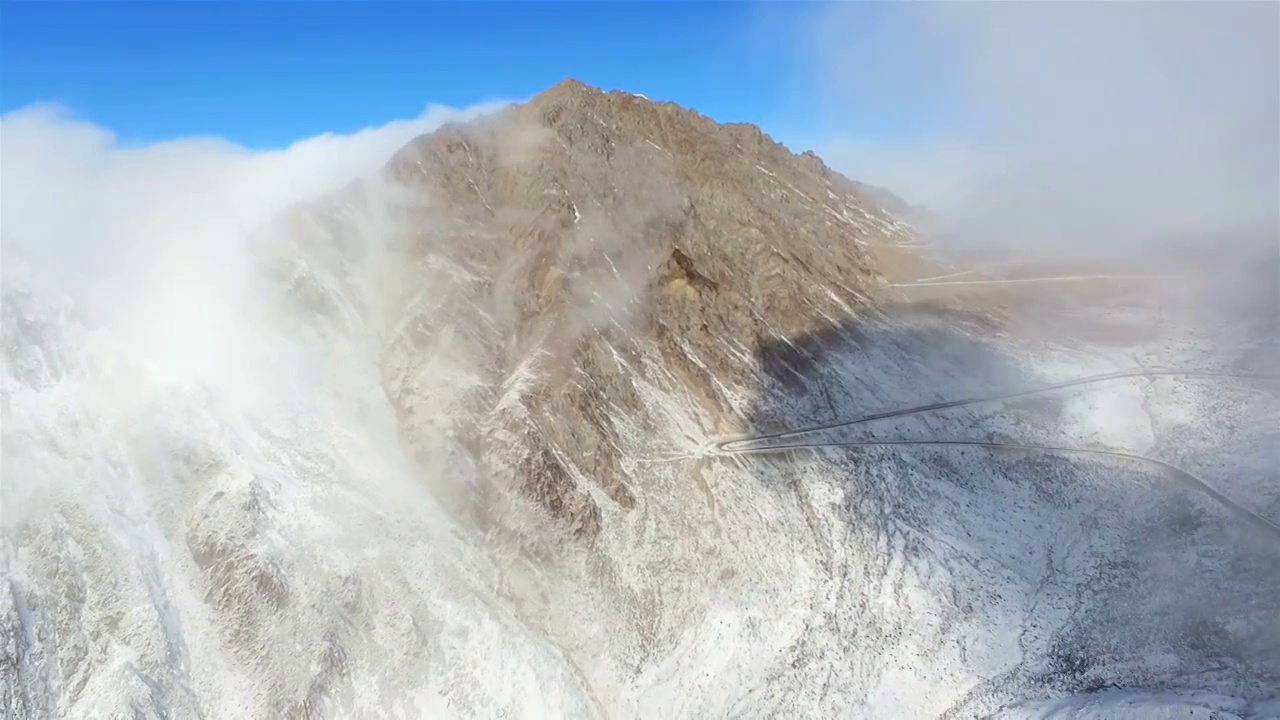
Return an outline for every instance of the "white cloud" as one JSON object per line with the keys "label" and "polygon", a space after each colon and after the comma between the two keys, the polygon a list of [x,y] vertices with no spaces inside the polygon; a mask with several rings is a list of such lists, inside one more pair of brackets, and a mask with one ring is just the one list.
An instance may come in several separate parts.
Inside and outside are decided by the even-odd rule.
{"label": "white cloud", "polygon": [[371,174],[414,137],[447,123],[495,111],[506,103],[493,102],[461,110],[432,104],[416,119],[395,121],[348,135],[325,134],[295,142],[286,149],[254,152],[219,138],[186,138],[137,148],[121,146],[110,131],[78,119],[58,106],[38,105],[0,115],[0,182],[4,190],[0,203],[5,250],[60,263],[76,263],[117,253],[125,246],[170,245],[195,232],[221,230],[257,223],[291,204],[323,195],[362,175]]}
{"label": "white cloud", "polygon": [[852,178],[889,188],[904,198],[938,212],[955,209],[954,203],[961,201],[977,173],[982,173],[984,179],[990,180],[1000,175],[1001,157],[998,150],[959,139],[930,138],[920,141],[879,140],[851,135],[834,135],[811,143],[815,151],[831,166]]}
{"label": "white cloud", "polygon": [[900,4],[869,11],[856,3],[831,6],[813,25],[803,54],[822,85],[826,105],[839,112],[910,113],[913,127],[932,125],[937,134],[870,137],[837,131],[814,145],[827,152],[831,165],[861,180],[882,184],[953,216],[955,232],[971,242],[1098,252],[1175,241],[1226,243],[1242,240],[1274,242],[1280,227],[1280,6],[1268,4],[1200,3],[1090,3]]}
{"label": "white cloud", "polygon": [[463,109],[431,105],[417,118],[396,121],[348,135],[327,134],[298,141],[283,150],[254,152],[219,138],[186,138],[139,147],[123,147],[110,131],[79,119],[57,106],[39,105],[0,115],[0,231],[7,285],[13,273],[26,267],[126,337],[176,373],[209,373],[229,356],[227,339],[243,335],[243,318],[262,311],[249,285],[254,279],[251,232],[293,204],[316,199],[382,167],[409,140],[446,123],[496,111],[506,103],[494,102]]}

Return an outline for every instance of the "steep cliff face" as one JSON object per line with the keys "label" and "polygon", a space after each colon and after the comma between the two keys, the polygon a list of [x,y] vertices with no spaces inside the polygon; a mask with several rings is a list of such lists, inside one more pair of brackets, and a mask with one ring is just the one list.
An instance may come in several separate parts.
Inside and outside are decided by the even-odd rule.
{"label": "steep cliff face", "polygon": [[[465,326],[485,329],[462,341],[490,392],[474,400],[496,412],[485,426],[471,429],[489,457],[507,454],[505,465],[545,508],[588,538],[599,530],[601,501],[632,508],[637,477],[622,465],[628,438],[640,438],[657,418],[641,406],[635,382],[696,399],[703,432],[743,429],[743,400],[753,380],[753,358],[761,344],[811,333],[824,324],[857,313],[868,289],[879,281],[868,247],[910,238],[910,227],[877,204],[864,189],[832,171],[812,154],[795,155],[750,125],[721,125],[690,110],[620,92],[603,92],[568,79],[521,106],[471,124],[446,127],[411,143],[391,160],[387,174],[406,191],[414,237],[405,241],[406,261],[423,267],[418,279],[408,270],[407,282],[425,282],[437,296],[442,289],[428,267],[445,261],[457,272],[447,284],[454,312],[467,314]],[[441,308],[420,308],[401,319],[424,331],[417,350],[457,323],[439,323]],[[418,400],[402,358],[388,390],[393,400],[409,413]]]}

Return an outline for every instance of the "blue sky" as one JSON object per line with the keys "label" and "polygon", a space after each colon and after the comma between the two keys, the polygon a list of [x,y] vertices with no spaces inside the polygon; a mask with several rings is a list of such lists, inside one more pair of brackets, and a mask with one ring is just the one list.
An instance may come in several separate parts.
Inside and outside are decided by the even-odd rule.
{"label": "blue sky", "polygon": [[817,116],[790,44],[781,41],[812,6],[767,7],[725,2],[568,3],[284,2],[34,2],[6,4],[0,53],[0,109],[6,112],[39,101],[55,101],[133,144],[194,135],[216,135],[253,148],[276,147],[326,131],[343,133],[419,114],[428,102],[461,107],[492,99],[525,99],[567,75],[601,87],[626,89],[695,108],[719,120],[754,122],[783,135],[811,134]]}

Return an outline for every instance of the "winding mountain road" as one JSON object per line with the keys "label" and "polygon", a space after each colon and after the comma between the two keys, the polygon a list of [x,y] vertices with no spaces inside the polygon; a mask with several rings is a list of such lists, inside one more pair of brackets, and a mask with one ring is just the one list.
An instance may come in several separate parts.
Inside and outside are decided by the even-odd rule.
{"label": "winding mountain road", "polygon": [[[839,440],[804,442],[804,436],[885,419],[901,417],[963,406],[1009,400],[1114,380],[1139,377],[1178,377],[1204,379],[1280,379],[1280,376],[1217,371],[1137,370],[1099,375],[1011,393],[948,401],[879,412],[849,420],[797,429],[717,441],[708,446],[713,455],[766,454],[835,448],[880,447],[971,447],[1010,451],[1042,452],[1111,458],[1154,465],[1193,489],[1206,495],[1243,520],[1280,541],[1280,525],[1239,504],[1202,479],[1170,463],[1146,456],[1108,450],[987,441],[935,439],[929,440]],[[778,440],[787,441],[779,444],[771,443]]]}
{"label": "winding mountain road", "polygon": [[1280,375],[1204,370],[1131,370],[1087,377],[1011,393],[967,398],[883,411],[848,420],[770,433],[721,439],[710,444],[711,451],[722,454],[733,454],[756,450],[750,444],[793,438],[882,420],[971,405],[1004,401],[1026,397],[1108,381],[1133,378],[1179,377],[1205,379],[1280,380]]}

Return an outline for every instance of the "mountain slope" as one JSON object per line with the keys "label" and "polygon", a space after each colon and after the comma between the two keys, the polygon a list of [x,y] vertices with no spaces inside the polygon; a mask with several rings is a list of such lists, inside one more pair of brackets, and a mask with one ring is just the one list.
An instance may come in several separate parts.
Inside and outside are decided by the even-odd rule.
{"label": "mountain slope", "polygon": [[[910,268],[912,230],[882,196],[780,147],[751,126],[723,126],[682,108],[565,81],[525,105],[415,139],[379,173],[226,245],[247,248],[235,269],[155,263],[162,289],[143,288],[121,323],[78,297],[53,265],[4,262],[3,511],[5,593],[0,594],[0,707],[18,717],[1089,717],[1098,715],[1268,717],[1280,678],[1276,536],[1280,407],[1265,374],[1275,363],[1275,266],[1253,261],[1249,275],[1223,269],[1211,283],[1147,283],[1126,294],[1100,284],[1082,292],[934,293],[927,302],[881,282],[890,258]],[[1105,452],[1147,455],[1184,468],[1218,494],[1173,474]],[[850,420],[963,398],[982,401],[851,424]],[[1112,379],[1014,398],[1001,396],[1108,372]],[[1092,449],[1093,455],[1017,450],[1009,444]],[[1224,371],[1145,376],[1134,368]],[[987,445],[876,445],[941,440]]]}
{"label": "mountain slope", "polygon": [[[669,103],[654,103],[622,92],[604,93],[568,79],[524,105],[475,125],[448,127],[413,142],[392,160],[389,173],[430,205],[414,257],[447,257],[471,277],[493,279],[457,290],[467,326],[487,326],[489,334],[472,348],[489,370],[486,383],[503,383],[530,361],[539,364],[520,390],[522,410],[493,432],[516,436],[518,476],[545,505],[586,536],[598,532],[599,511],[583,485],[598,484],[621,508],[633,505],[634,475],[620,466],[619,429],[610,415],[621,414],[643,435],[645,422],[628,376],[697,399],[703,431],[740,427],[742,407],[733,402],[752,382],[752,355],[761,342],[804,334],[864,303],[866,289],[878,279],[866,247],[907,237],[910,229],[812,155],[795,156],[751,126],[725,126]],[[411,408],[414,392],[401,381],[392,401]],[[639,341],[653,339],[658,356],[643,358]]]}

